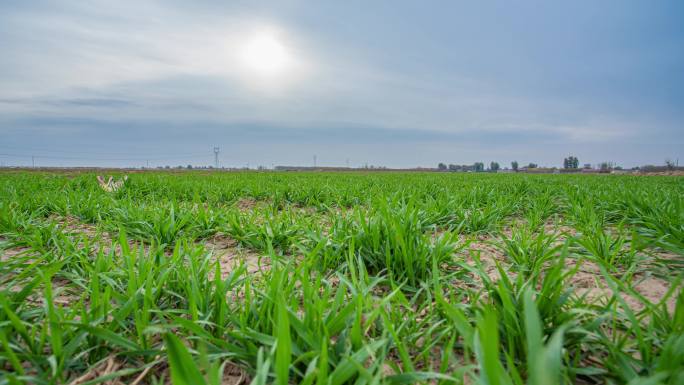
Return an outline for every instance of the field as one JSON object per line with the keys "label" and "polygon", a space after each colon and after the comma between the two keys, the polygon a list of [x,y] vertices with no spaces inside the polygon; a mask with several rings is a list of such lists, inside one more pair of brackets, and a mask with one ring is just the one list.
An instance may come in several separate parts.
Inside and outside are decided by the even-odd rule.
{"label": "field", "polygon": [[684,178],[654,176],[404,173],[133,173],[123,187],[112,194],[101,190],[93,173],[3,172],[0,178],[0,384],[316,384],[320,385],[365,384],[684,384]]}

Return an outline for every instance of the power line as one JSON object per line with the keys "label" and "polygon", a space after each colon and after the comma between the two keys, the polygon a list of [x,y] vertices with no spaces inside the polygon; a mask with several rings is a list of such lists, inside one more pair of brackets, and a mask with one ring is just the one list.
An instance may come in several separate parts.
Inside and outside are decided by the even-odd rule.
{"label": "power line", "polygon": [[[149,156],[157,157],[186,156],[202,156],[203,154],[198,152],[196,153],[179,153],[175,152],[171,154],[161,153],[145,153],[145,155],[132,154],[129,152],[115,152],[93,151],[85,151],[81,150],[77,151],[64,150],[40,148],[20,148],[13,146],[4,146],[0,145],[0,149],[7,150],[11,152],[19,152],[32,154],[33,153],[52,153],[74,155],[105,155],[115,157],[127,157],[124,159],[136,158],[140,158],[141,160],[150,159]],[[59,157],[58,155],[48,154],[40,157]],[[26,155],[17,155],[21,157]]]}
{"label": "power line", "polygon": [[189,157],[203,157],[207,155],[201,153],[181,155],[177,154],[161,157],[137,157],[115,158],[80,157],[68,156],[40,155],[34,155],[10,153],[0,153],[0,156],[14,157],[38,159],[65,160],[76,160],[99,161],[140,161],[163,160],[169,160],[186,159]]}

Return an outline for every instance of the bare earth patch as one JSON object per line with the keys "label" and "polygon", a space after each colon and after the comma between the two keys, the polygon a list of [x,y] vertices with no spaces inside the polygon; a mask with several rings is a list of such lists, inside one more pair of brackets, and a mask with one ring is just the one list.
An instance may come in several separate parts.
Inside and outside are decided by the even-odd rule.
{"label": "bare earth patch", "polygon": [[[496,265],[497,263],[502,264],[506,264],[506,256],[501,250],[494,245],[496,238],[488,236],[479,236],[469,244],[466,250],[468,254],[468,262],[474,264],[473,254],[479,254],[479,258],[483,268],[488,277],[493,281],[498,281],[501,277]],[[480,278],[476,277],[477,281]]]}
{"label": "bare earth patch", "polygon": [[[260,255],[248,249],[239,246],[236,240],[228,236],[218,234],[204,242],[205,248],[213,253],[213,254],[219,261],[221,272],[221,278],[224,279],[234,270],[242,264],[246,266],[247,272],[251,274],[270,269],[270,258],[261,258]],[[215,278],[213,269],[209,274],[209,279]]]}
{"label": "bare earth patch", "polygon": [[8,262],[17,256],[21,256],[26,254],[26,253],[30,252],[30,248],[20,247],[12,247],[4,249],[0,248],[0,262]]}
{"label": "bare earth patch", "polygon": [[[579,296],[585,296],[585,300],[591,303],[601,304],[606,302],[612,298],[613,292],[610,287],[597,264],[585,258],[567,257],[566,262],[566,272],[577,267],[577,271],[568,278],[568,284],[573,286],[575,293]],[[501,276],[496,266],[497,262],[505,268],[508,264],[506,254],[495,245],[499,238],[491,236],[478,236],[464,249],[459,252],[458,256],[465,259],[466,263],[471,266],[475,266],[475,255],[479,255],[479,259],[485,274],[493,281],[499,280]],[[671,283],[667,280],[656,276],[647,271],[637,273],[631,277],[631,288],[642,297],[651,304],[657,304],[661,302],[671,288]],[[639,312],[645,308],[644,302],[638,296],[627,293],[621,293],[622,298],[633,311]],[[553,224],[547,224],[544,229],[555,234],[571,235],[575,233],[574,229],[567,228]],[[669,297],[665,303],[668,312],[673,313],[676,304],[677,292]],[[484,287],[481,279],[477,274],[469,273],[475,287]],[[509,278],[514,279],[516,274],[509,271]]]}
{"label": "bare earth patch", "polygon": [[[579,260],[574,258],[571,258],[566,261],[566,265],[581,263],[579,270],[574,275],[570,277],[568,283],[575,287],[575,293],[580,296],[584,296],[590,302],[599,304],[612,299],[613,293],[601,270],[597,264],[591,261],[584,259]],[[660,303],[666,295],[671,287],[671,283],[666,280],[657,277],[649,273],[637,273],[631,279],[631,288],[652,305]],[[632,294],[626,293],[621,293],[622,297],[630,308],[634,311],[639,312],[645,308],[644,302]],[[675,295],[670,296],[665,303],[668,312],[673,313],[676,301],[676,292]],[[615,277],[619,280],[621,277]]]}
{"label": "bare earth patch", "polygon": [[101,237],[106,238],[103,240],[112,240],[106,232],[99,231],[95,225],[83,222],[78,218],[70,216],[63,217],[61,216],[54,215],[49,218],[57,223],[61,228],[66,229],[68,233],[82,234],[92,239],[97,237]]}
{"label": "bare earth patch", "polygon": [[[85,383],[111,374],[120,369],[123,365],[118,361],[114,355],[112,355],[98,366],[86,373],[70,382],[69,385],[80,385]],[[104,382],[101,384],[108,385],[121,385],[126,384],[115,378]]]}
{"label": "bare earth patch", "polygon": [[243,212],[247,211],[251,211],[256,207],[257,207],[259,203],[260,202],[252,198],[240,198],[240,199],[236,201],[235,205],[238,209],[239,210]]}
{"label": "bare earth patch", "polygon": [[[671,287],[671,283],[662,279],[656,277],[649,274],[645,276],[637,276],[637,283],[632,287],[646,299],[653,304],[661,302]],[[630,306],[636,310],[641,310],[643,307],[642,303],[629,295],[627,301]],[[666,306],[670,314],[673,314],[676,302],[676,293],[666,301]]]}

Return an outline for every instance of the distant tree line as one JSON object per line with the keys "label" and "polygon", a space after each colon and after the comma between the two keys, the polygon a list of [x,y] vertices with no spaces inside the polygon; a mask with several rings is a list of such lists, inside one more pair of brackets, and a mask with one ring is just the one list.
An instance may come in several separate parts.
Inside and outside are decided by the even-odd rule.
{"label": "distant tree line", "polygon": [[442,171],[461,172],[479,172],[490,171],[495,172],[500,170],[500,165],[496,162],[491,162],[489,169],[485,170],[485,164],[482,162],[476,162],[471,165],[462,165],[452,164],[438,163],[438,170]]}
{"label": "distant tree line", "polygon": [[[485,169],[485,164],[482,162],[476,162],[471,165],[467,165],[448,164],[441,162],[438,165],[438,171],[465,172],[497,172],[501,170],[501,165],[497,162],[493,161],[489,163],[489,168]],[[520,167],[518,161],[511,161],[511,170],[515,172],[520,171]],[[538,168],[538,164],[530,162],[530,163],[522,167],[528,169],[534,169]],[[578,163],[578,159],[572,156],[574,164]]]}
{"label": "distant tree line", "polygon": [[[555,170],[555,172],[578,172],[583,171],[605,173],[616,171],[621,171],[624,169],[612,162],[601,162],[593,166],[589,163],[583,164],[581,168],[578,157],[571,155],[563,159],[563,167],[560,171],[556,167],[550,168],[540,169],[540,171],[549,170]],[[499,163],[493,161],[489,163],[489,168],[485,169],[485,164],[482,162],[476,162],[471,165],[460,165],[439,163],[437,168],[441,171],[464,172],[497,172],[502,169]],[[684,167],[679,167],[677,160],[666,159],[664,166],[645,165],[640,167],[634,167],[630,170],[636,171],[649,172],[659,172],[679,170],[684,172]],[[527,171],[539,168],[538,164],[531,162],[524,166],[520,166],[518,161],[514,160],[511,164],[510,170],[514,172],[523,171]]]}

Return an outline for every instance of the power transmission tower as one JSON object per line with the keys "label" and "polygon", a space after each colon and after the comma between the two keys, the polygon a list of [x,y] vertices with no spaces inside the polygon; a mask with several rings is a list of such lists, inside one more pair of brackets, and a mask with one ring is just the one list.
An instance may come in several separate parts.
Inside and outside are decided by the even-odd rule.
{"label": "power transmission tower", "polygon": [[32,168],[35,168],[35,156],[32,155],[31,157],[32,161]]}
{"label": "power transmission tower", "polygon": [[314,168],[316,167],[317,163],[317,157],[315,154],[313,157],[313,164]]}
{"label": "power transmission tower", "polygon": [[214,147],[213,151],[215,156],[215,168],[218,169],[219,167],[219,162],[218,157],[220,150],[220,148],[218,147]]}

